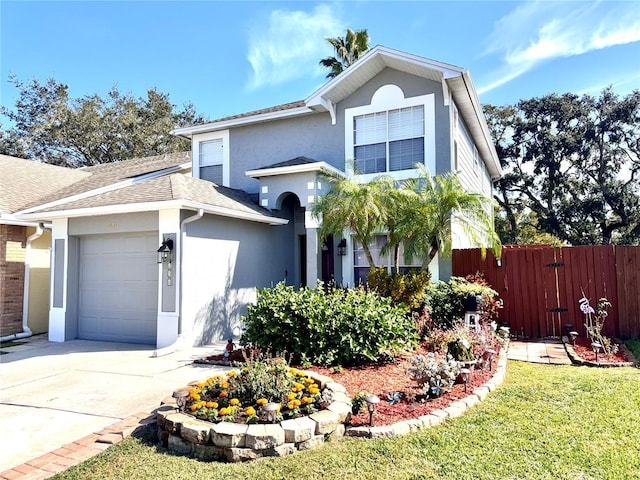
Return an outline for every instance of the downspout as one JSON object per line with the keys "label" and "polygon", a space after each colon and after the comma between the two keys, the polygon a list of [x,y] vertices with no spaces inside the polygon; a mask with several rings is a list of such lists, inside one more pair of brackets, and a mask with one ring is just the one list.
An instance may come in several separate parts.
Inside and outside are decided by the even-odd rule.
{"label": "downspout", "polygon": [[179,315],[178,316],[178,337],[174,343],[163,348],[155,350],[152,355],[154,358],[172,353],[179,349],[180,345],[185,339],[182,330],[182,286],[183,264],[183,248],[185,237],[185,225],[196,221],[202,218],[204,214],[204,209],[199,209],[196,214],[186,218],[180,223],[180,239],[178,243],[178,249],[180,270],[179,275],[176,276],[177,282],[177,289],[178,300],[176,303]]}
{"label": "downspout", "polygon": [[23,296],[22,332],[6,336],[0,338],[2,342],[29,337],[34,335],[28,326],[28,307],[30,279],[31,247],[32,242],[36,240],[44,234],[44,227],[43,223],[39,223],[36,227],[36,231],[27,238],[25,252],[25,268]]}

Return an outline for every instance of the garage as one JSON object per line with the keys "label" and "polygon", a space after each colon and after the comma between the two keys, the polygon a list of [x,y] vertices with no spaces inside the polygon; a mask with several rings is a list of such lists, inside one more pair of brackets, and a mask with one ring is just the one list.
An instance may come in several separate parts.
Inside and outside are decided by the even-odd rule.
{"label": "garage", "polygon": [[158,233],[145,232],[115,235],[88,236],[80,238],[78,272],[79,285],[78,294],[78,339],[147,344],[156,344],[156,335],[158,292],[158,268],[157,261]]}

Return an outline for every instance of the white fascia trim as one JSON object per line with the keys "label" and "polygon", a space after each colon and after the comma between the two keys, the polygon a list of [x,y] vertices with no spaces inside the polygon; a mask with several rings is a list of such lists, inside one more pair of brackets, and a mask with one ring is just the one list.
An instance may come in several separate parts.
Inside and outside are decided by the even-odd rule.
{"label": "white fascia trim", "polygon": [[[333,90],[336,84],[341,83],[354,74],[367,63],[377,56],[381,56],[384,60],[388,58],[406,62],[441,72],[444,78],[458,77],[464,74],[465,69],[452,65],[428,59],[418,56],[379,45],[373,48],[366,54],[342,73],[321,87],[309,96],[305,101],[307,106],[324,105],[326,94]],[[387,61],[383,62],[388,65]]]}
{"label": "white fascia trim", "polygon": [[150,202],[131,204],[121,204],[115,205],[48,212],[25,214],[25,218],[39,218],[44,217],[50,219],[105,215],[174,209],[187,209],[196,210],[203,209],[206,213],[275,225],[283,225],[288,223],[287,219],[276,218],[256,213],[238,211],[230,208],[216,206],[190,201],[173,200],[175,201]]}
{"label": "white fascia trim", "polygon": [[492,175],[492,179],[502,177],[502,170],[498,156],[490,133],[486,121],[479,99],[469,72],[465,71],[462,76],[466,88],[483,135],[485,141],[488,148],[492,163],[494,168],[497,173],[497,177]]}
{"label": "white fascia trim", "polygon": [[202,133],[206,133],[238,126],[269,121],[277,119],[306,115],[316,113],[312,109],[306,107],[297,107],[290,109],[271,112],[249,116],[216,122],[212,122],[201,125],[174,129],[170,133],[174,135],[183,136],[189,138],[194,135]]}
{"label": "white fascia trim", "polygon": [[[37,227],[43,222],[33,221],[28,221],[17,219],[12,215],[6,216],[0,214],[0,224],[12,225],[15,226]],[[44,223],[44,228],[51,228],[51,224]]]}
{"label": "white fascia trim", "polygon": [[246,171],[245,174],[252,178],[260,178],[265,177],[317,171],[324,171],[338,176],[345,177],[345,173],[325,162],[315,162],[315,163],[273,168],[253,170]]}
{"label": "white fascia trim", "polygon": [[144,182],[150,180],[191,168],[191,162],[187,162],[179,165],[152,172],[130,179],[107,185],[102,187],[64,198],[17,212],[16,215],[22,216],[38,210],[46,209],[71,202],[88,198],[97,195],[113,191]]}

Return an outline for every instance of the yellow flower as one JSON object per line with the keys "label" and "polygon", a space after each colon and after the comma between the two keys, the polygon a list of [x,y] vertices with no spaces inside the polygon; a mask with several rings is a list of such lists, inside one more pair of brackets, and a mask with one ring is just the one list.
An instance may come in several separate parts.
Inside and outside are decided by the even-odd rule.
{"label": "yellow flower", "polygon": [[231,370],[228,374],[228,377],[232,378],[233,377],[237,375],[237,372],[235,370]]}
{"label": "yellow flower", "polygon": [[291,410],[295,408],[295,405],[293,400],[291,401],[287,404],[287,407]]}
{"label": "yellow flower", "polygon": [[305,377],[304,383],[308,385],[314,384],[315,382],[314,380],[308,377],[306,379]]}
{"label": "yellow flower", "polygon": [[223,416],[226,416],[232,413],[233,409],[230,407],[224,407],[219,410],[219,414]]}
{"label": "yellow flower", "polygon": [[269,401],[265,398],[261,398],[256,401],[256,403],[259,405],[266,405],[268,402]]}
{"label": "yellow flower", "polygon": [[228,389],[229,387],[229,383],[225,381],[225,383],[224,381],[221,385],[221,387],[224,389]]}
{"label": "yellow flower", "polygon": [[293,406],[297,407],[301,405],[301,404],[300,400],[296,399],[291,402],[295,405]]}
{"label": "yellow flower", "polygon": [[299,383],[296,382],[294,385],[297,390],[300,391],[304,389],[305,388],[303,384]]}
{"label": "yellow flower", "polygon": [[306,404],[310,404],[313,403],[314,400],[310,397],[305,397],[302,399],[302,403]]}
{"label": "yellow flower", "polygon": [[297,394],[295,393],[291,393],[287,395],[287,400],[291,401],[292,400],[296,398],[297,396]]}
{"label": "yellow flower", "polygon": [[290,368],[289,371],[291,374],[296,375],[298,374],[298,370],[294,368]]}
{"label": "yellow flower", "polygon": [[229,402],[231,406],[236,406],[240,405],[240,403],[239,399],[235,398],[231,399],[230,402]]}
{"label": "yellow flower", "polygon": [[313,395],[319,394],[320,393],[318,388],[316,387],[318,386],[313,386],[309,388],[309,393]]}
{"label": "yellow flower", "polygon": [[218,408],[218,403],[216,402],[210,401],[206,403],[206,407],[209,408],[214,409]]}
{"label": "yellow flower", "polygon": [[254,416],[256,414],[256,410],[253,407],[249,406],[251,407],[247,407],[245,411],[246,415],[250,416]]}
{"label": "yellow flower", "polygon": [[200,400],[201,397],[200,396],[198,393],[191,393],[190,396],[192,399],[197,401]]}

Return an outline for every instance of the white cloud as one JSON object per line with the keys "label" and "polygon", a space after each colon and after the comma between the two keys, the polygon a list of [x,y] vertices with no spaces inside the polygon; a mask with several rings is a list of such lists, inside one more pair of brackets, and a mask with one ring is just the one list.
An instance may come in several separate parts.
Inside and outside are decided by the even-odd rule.
{"label": "white cloud", "polygon": [[328,5],[319,5],[310,12],[285,10],[273,10],[269,17],[268,25],[255,28],[250,31],[248,60],[252,67],[253,73],[248,85],[248,89],[256,89],[265,86],[279,85],[298,78],[323,75],[323,71],[318,64],[320,59],[330,54],[330,47],[324,39],[328,36],[337,36],[343,34],[346,28]]}
{"label": "white cloud", "polygon": [[503,65],[493,73],[494,78],[485,86],[479,89],[479,93],[486,92],[506,83],[534,68],[541,63],[555,58],[579,55],[592,51],[640,41],[640,9],[637,2],[561,2],[533,1],[521,5],[496,22],[490,38],[490,45],[485,53],[502,56]]}

